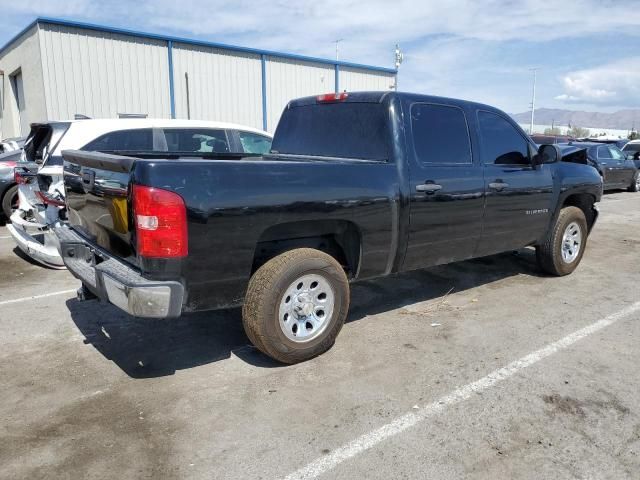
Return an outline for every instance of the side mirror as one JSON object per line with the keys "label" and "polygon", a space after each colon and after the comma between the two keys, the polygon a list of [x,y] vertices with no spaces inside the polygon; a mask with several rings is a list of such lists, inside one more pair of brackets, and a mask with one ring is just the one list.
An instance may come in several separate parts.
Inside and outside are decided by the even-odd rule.
{"label": "side mirror", "polygon": [[560,149],[555,145],[546,144],[539,147],[537,155],[534,156],[534,164],[537,165],[553,163],[560,161],[562,154]]}

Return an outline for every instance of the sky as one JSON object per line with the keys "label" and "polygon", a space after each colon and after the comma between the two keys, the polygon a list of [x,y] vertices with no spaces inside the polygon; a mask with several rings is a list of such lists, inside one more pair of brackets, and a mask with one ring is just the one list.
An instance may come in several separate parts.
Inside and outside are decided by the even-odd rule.
{"label": "sky", "polygon": [[525,112],[530,109],[533,75],[532,68],[538,68],[536,107],[609,112],[640,107],[640,0],[567,0],[560,2],[533,0],[422,0],[369,1],[247,0],[222,1],[214,0],[102,0],[0,0],[0,46],[4,44],[37,16],[49,16],[138,30],[327,58],[335,58],[335,40],[340,39],[340,60],[393,68],[395,43],[399,43],[405,57],[397,78],[399,90],[468,99],[490,104],[511,113]]}

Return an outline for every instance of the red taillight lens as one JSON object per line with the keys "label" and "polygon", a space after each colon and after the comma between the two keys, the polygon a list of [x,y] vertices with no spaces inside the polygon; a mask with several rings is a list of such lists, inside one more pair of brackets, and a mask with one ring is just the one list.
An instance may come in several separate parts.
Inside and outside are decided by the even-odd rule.
{"label": "red taillight lens", "polygon": [[349,95],[345,92],[341,92],[343,93],[330,93],[317,96],[317,102],[320,103],[325,103],[343,101],[347,99]]}
{"label": "red taillight lens", "polygon": [[14,169],[14,180],[16,184],[26,184],[28,183],[28,179],[22,176],[20,172],[16,169],[15,171]]}
{"label": "red taillight lens", "polygon": [[188,252],[188,242],[186,207],[184,201],[181,196],[173,192],[156,188],[133,185],[133,205],[137,239],[137,251],[138,255],[151,258],[185,257]]}

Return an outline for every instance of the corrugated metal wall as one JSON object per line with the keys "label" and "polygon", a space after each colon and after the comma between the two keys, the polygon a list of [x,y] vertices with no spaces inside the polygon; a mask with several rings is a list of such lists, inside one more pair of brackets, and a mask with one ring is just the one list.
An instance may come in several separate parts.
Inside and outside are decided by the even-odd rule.
{"label": "corrugated metal wall", "polygon": [[72,118],[77,113],[95,117],[116,117],[118,113],[142,113],[152,117],[166,118],[170,116],[170,108],[167,45],[165,41],[140,38],[105,32],[100,32],[57,25],[43,24],[40,31],[40,40],[45,91],[49,119],[61,119]]}
{"label": "corrugated metal wall", "polygon": [[332,92],[335,90],[335,70],[333,66],[329,65],[275,57],[267,57],[266,68],[267,110],[267,128],[269,132],[274,132],[283,109],[290,100],[295,98]]}
{"label": "corrugated metal wall", "polygon": [[[0,58],[0,69],[5,73],[0,78],[0,138],[5,138],[25,135],[29,133],[29,123],[43,121],[47,119],[45,96],[42,88],[43,82],[41,66],[41,57],[38,39],[38,26],[33,26],[12,45],[3,52]],[[22,80],[23,104],[18,106],[15,78],[19,72]]]}
{"label": "corrugated metal wall", "polygon": [[[192,43],[186,41],[92,26],[44,21],[36,24],[30,34],[26,33],[5,50],[0,60],[5,66],[5,73],[22,70],[25,88],[26,105],[29,109],[29,122],[72,118],[77,113],[96,118],[115,118],[120,113],[145,114],[151,117],[167,118],[171,116],[170,71],[170,51],[172,57],[175,115],[180,118],[226,121],[262,128],[266,113],[266,129],[273,132],[287,102],[295,98],[331,92],[335,90],[335,64],[310,59],[273,55],[255,50],[245,51]],[[396,79],[393,73],[353,66],[340,65],[339,89],[348,91],[373,90],[388,91]],[[5,112],[3,124],[7,126],[20,123],[17,112]],[[187,108],[187,73],[189,89],[189,108]],[[263,79],[266,96],[263,100]]]}
{"label": "corrugated metal wall", "polygon": [[393,89],[395,85],[395,74],[380,72],[367,71],[367,70],[341,66],[339,77],[339,87],[340,91],[389,91]]}
{"label": "corrugated metal wall", "polygon": [[187,90],[185,74],[188,73],[190,118],[232,122],[250,126],[261,129],[263,125],[262,116],[262,104],[261,59],[260,55],[178,43],[173,43],[173,62],[176,118],[187,118]]}

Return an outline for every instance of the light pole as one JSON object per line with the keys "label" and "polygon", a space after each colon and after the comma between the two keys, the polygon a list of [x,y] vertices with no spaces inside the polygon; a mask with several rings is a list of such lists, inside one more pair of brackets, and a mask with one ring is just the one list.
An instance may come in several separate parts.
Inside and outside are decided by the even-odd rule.
{"label": "light pole", "polygon": [[396,71],[395,88],[396,92],[398,88],[398,86],[397,88],[398,80],[398,70],[403,61],[404,56],[400,49],[399,44],[396,44],[395,51],[395,67]]}
{"label": "light pole", "polygon": [[339,61],[339,43],[343,41],[345,39],[338,39],[334,41],[335,45],[335,60],[338,61]]}
{"label": "light pole", "polygon": [[534,118],[535,104],[536,86],[537,70],[539,70],[539,67],[535,67],[537,68],[532,68],[529,70],[533,71],[533,85],[532,92],[531,109],[530,134],[530,135],[533,134]]}

